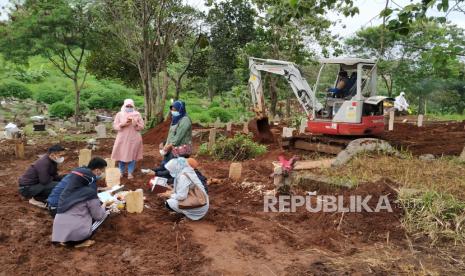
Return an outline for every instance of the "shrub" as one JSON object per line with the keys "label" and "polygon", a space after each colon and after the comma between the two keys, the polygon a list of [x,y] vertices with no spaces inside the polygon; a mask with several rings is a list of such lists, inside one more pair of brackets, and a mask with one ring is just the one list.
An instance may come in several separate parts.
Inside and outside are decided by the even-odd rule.
{"label": "shrub", "polygon": [[54,103],[50,106],[49,111],[52,116],[63,118],[67,118],[73,115],[74,113],[74,105],[62,101]]}
{"label": "shrub", "polygon": [[14,82],[13,81],[9,82],[0,84],[0,97],[5,97],[3,98],[11,97],[20,99],[24,99],[31,98],[32,96],[32,91],[27,87],[23,84],[19,82]]}
{"label": "shrub", "polygon": [[209,115],[213,120],[214,121],[219,117],[221,121],[221,122],[225,123],[229,122],[232,118],[233,116],[226,110],[220,107],[213,107],[215,108],[211,108],[208,112]]}
{"label": "shrub", "polygon": [[68,92],[61,90],[40,90],[36,95],[36,99],[38,102],[42,102],[48,104],[53,104],[53,103],[61,101],[67,96]]}
{"label": "shrub", "polygon": [[229,138],[223,137],[219,138],[213,146],[211,150],[207,149],[207,143],[200,146],[199,153],[205,155],[210,155],[217,159],[236,161],[240,161],[256,157],[265,153],[267,149],[266,146],[257,143],[252,140],[251,136],[246,135],[242,134],[237,134],[233,138]]}

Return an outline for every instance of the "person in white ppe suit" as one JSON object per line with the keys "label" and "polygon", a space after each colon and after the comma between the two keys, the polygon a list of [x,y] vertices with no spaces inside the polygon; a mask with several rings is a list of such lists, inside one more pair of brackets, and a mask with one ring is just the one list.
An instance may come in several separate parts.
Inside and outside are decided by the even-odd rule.
{"label": "person in white ppe suit", "polygon": [[402,92],[398,95],[400,96],[395,97],[394,107],[396,111],[400,112],[401,113],[408,113],[408,109],[409,105],[407,101],[404,96],[406,95],[404,94],[406,93]]}

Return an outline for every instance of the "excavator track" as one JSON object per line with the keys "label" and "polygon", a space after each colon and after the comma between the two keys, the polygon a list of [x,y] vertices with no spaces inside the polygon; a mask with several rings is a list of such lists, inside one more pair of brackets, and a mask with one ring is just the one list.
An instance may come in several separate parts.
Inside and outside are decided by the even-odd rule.
{"label": "excavator track", "polygon": [[283,148],[292,148],[323,153],[328,154],[336,155],[347,147],[348,144],[356,138],[348,136],[338,136],[320,135],[302,134],[287,138],[282,138],[282,144]]}

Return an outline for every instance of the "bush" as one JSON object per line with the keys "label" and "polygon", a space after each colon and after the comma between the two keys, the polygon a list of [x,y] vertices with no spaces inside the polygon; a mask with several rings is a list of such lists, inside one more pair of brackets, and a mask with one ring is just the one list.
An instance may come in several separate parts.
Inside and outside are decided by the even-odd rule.
{"label": "bush", "polygon": [[51,90],[53,91],[47,90],[40,90],[36,95],[36,99],[38,102],[42,102],[48,104],[53,104],[53,103],[61,101],[67,96],[68,92],[67,92],[63,90]]}
{"label": "bush", "polygon": [[242,134],[237,134],[233,138],[229,138],[223,137],[219,138],[213,146],[211,150],[208,151],[207,144],[202,144],[199,150],[199,153],[205,155],[210,155],[217,159],[236,161],[240,161],[256,157],[265,153],[267,149],[266,146],[257,143],[252,140],[251,136],[246,135]]}
{"label": "bush", "polygon": [[19,82],[12,82],[14,81],[0,84],[0,97],[5,97],[3,98],[11,97],[20,99],[24,99],[31,98],[32,96],[32,91],[27,87],[23,84]]}
{"label": "bush", "polygon": [[216,118],[220,118],[221,122],[225,123],[229,122],[232,118],[233,116],[226,110],[220,107],[213,107],[215,108],[211,108],[208,112],[209,116],[214,120],[212,121],[216,121]]}
{"label": "bush", "polygon": [[59,102],[57,102],[51,105],[49,109],[50,115],[57,117],[63,118],[67,118],[72,116],[74,113],[74,105],[61,101]]}

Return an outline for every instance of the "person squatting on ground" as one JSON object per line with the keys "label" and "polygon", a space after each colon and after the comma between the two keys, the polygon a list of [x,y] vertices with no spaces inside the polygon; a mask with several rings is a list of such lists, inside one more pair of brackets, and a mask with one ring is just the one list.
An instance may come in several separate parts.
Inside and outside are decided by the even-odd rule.
{"label": "person squatting on ground", "polygon": [[48,152],[32,164],[19,179],[19,193],[27,199],[29,199],[29,203],[41,207],[45,208],[45,202],[49,195],[53,189],[61,179],[63,177],[58,175],[58,164],[64,163],[64,157],[63,157],[65,149],[60,145],[54,145],[48,149]]}
{"label": "person squatting on ground", "polygon": [[123,175],[127,164],[128,169],[128,179],[133,179],[133,173],[135,169],[136,161],[143,159],[143,149],[142,138],[140,132],[144,127],[144,122],[139,112],[135,110],[135,106],[132,99],[126,99],[122,107],[120,112],[117,113],[113,125],[114,129],[118,132],[115,141],[111,157],[114,160],[118,160],[119,168],[122,175]]}
{"label": "person squatting on ground", "polygon": [[[209,202],[208,195],[201,181],[197,176],[193,168],[189,166],[186,159],[181,157],[170,160],[165,166],[166,168],[174,179],[173,189],[159,195],[163,198],[167,198],[165,205],[169,210],[184,215],[192,220],[198,220],[202,218],[207,214],[209,207]],[[196,185],[204,195],[206,200],[206,204],[202,206],[194,208],[180,208],[180,204],[190,196],[189,191],[193,189]]]}
{"label": "person squatting on ground", "polygon": [[102,176],[107,164],[104,159],[97,157],[90,161],[88,167],[93,169],[82,170],[78,171],[76,170],[69,173],[75,175],[62,192],[59,199],[53,224],[52,237],[52,242],[55,243],[74,245],[77,247],[91,246],[94,242],[90,238],[96,230],[103,222],[109,213],[105,209],[105,204],[101,203],[97,195],[97,188],[95,184],[96,179]]}
{"label": "person squatting on ground", "polygon": [[55,217],[60,197],[64,189],[71,184],[77,182],[83,181],[83,176],[84,176],[93,180],[89,184],[90,187],[97,189],[97,182],[100,178],[104,177],[104,168],[100,166],[102,166],[101,158],[96,157],[92,159],[86,167],[79,167],[74,169],[61,180],[54,188],[47,199],[47,206],[52,217]]}
{"label": "person squatting on ground", "polygon": [[172,120],[165,145],[160,145],[160,153],[164,158],[160,166],[160,167],[153,169],[149,174],[167,178],[169,183],[173,183],[169,173],[164,166],[167,162],[176,157],[183,157],[188,158],[192,153],[192,123],[186,111],[185,103],[181,101],[175,101],[170,107],[170,109]]}

